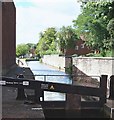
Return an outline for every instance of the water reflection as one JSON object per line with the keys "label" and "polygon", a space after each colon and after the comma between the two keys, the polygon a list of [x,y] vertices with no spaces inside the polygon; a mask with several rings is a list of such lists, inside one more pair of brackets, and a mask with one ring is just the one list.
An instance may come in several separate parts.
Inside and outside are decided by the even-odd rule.
{"label": "water reflection", "polygon": [[[70,77],[64,75],[68,75],[64,72],[60,71],[48,66],[48,65],[43,64],[38,61],[31,61],[27,63],[29,64],[28,65],[31,69],[35,76],[35,80],[44,81],[54,82],[58,83],[71,84],[72,82],[72,80],[68,78]],[[61,100],[59,101],[64,100],[65,100],[66,95],[62,93],[54,92],[50,92],[44,91],[44,100],[46,101],[50,100],[48,101],[54,101],[52,100],[56,101]],[[50,75],[55,75],[53,76],[48,76]]]}

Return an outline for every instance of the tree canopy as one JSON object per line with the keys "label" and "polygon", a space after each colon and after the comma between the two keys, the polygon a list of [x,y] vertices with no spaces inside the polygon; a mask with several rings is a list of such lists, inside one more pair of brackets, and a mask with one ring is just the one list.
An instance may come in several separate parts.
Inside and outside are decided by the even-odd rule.
{"label": "tree canopy", "polygon": [[76,47],[75,46],[74,42],[77,40],[77,36],[75,30],[70,26],[66,26],[68,27],[62,26],[64,27],[61,27],[57,32],[55,28],[50,28],[46,29],[46,31],[40,33],[40,39],[38,43],[37,50],[36,48],[37,54],[39,53],[41,55],[48,54],[52,54],[60,52],[58,51],[62,49],[64,52],[64,49],[72,48]]}
{"label": "tree canopy", "polygon": [[37,53],[41,54],[39,55],[54,53],[52,52],[56,52],[56,34],[57,32],[55,28],[52,27],[45,30],[45,31],[40,33],[40,37],[39,42],[36,49],[37,51]]}
{"label": "tree canopy", "polygon": [[29,48],[27,44],[18,44],[16,48],[16,55],[17,57],[26,55],[29,51]]}
{"label": "tree canopy", "polygon": [[107,29],[107,25],[110,26],[109,23],[109,22],[113,17],[114,19],[114,2],[105,2],[101,1],[103,2],[87,2],[87,4],[82,7],[82,12],[78,17],[76,20],[73,20],[73,24],[75,28],[77,33],[79,36],[82,35],[85,37],[86,43],[88,45],[94,49],[97,49],[103,52],[107,50],[110,50],[112,47],[113,42],[110,38],[110,28]]}
{"label": "tree canopy", "polygon": [[62,48],[63,49],[74,48],[75,46],[75,44],[74,44],[77,39],[78,39],[75,31],[71,26],[66,26],[68,27],[62,26],[64,27],[61,27],[57,34],[58,41],[60,49]]}

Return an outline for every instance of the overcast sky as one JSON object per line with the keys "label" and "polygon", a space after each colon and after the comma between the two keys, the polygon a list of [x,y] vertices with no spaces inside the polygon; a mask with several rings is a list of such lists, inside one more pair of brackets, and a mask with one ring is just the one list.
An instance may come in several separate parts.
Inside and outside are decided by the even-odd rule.
{"label": "overcast sky", "polygon": [[14,0],[14,1],[16,8],[16,44],[25,43],[38,43],[39,37],[39,33],[50,27],[54,27],[58,29],[64,26],[72,25],[72,20],[76,19],[77,17],[80,13],[80,6],[78,2],[77,4],[77,0]]}

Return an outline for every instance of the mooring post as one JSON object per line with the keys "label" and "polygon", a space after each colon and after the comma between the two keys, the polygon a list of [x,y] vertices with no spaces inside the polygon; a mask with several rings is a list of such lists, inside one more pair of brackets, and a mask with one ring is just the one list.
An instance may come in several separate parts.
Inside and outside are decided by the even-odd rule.
{"label": "mooring post", "polygon": [[[23,89],[20,85],[19,88],[17,90],[17,95],[16,100],[25,100],[26,98],[25,92],[24,91],[24,87]],[[18,78],[24,78],[24,76],[25,75],[21,74],[16,77]]]}
{"label": "mooring post", "polygon": [[101,95],[100,100],[101,105],[104,105],[106,103],[107,91],[107,77],[109,76],[105,75],[101,75],[100,82]]}
{"label": "mooring post", "polygon": [[110,86],[109,91],[110,91],[109,95],[109,99],[114,100],[114,76],[113,74],[110,78]]}
{"label": "mooring post", "polygon": [[77,116],[77,119],[80,115],[81,109],[81,96],[76,94],[66,94],[66,108],[65,106],[66,116],[68,118],[76,118]]}

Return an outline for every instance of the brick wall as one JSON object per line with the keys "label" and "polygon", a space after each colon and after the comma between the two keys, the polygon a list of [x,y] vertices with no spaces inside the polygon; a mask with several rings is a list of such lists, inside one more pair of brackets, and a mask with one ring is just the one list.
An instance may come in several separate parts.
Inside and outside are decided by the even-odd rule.
{"label": "brick wall", "polygon": [[0,76],[2,73],[2,3],[0,1]]}
{"label": "brick wall", "polygon": [[85,55],[89,53],[92,53],[93,52],[90,48],[85,45],[85,41],[84,41],[80,39],[81,40],[77,40],[75,44],[75,48],[74,49],[72,48],[68,49],[65,51],[65,55],[71,55],[75,54],[80,55]]}

